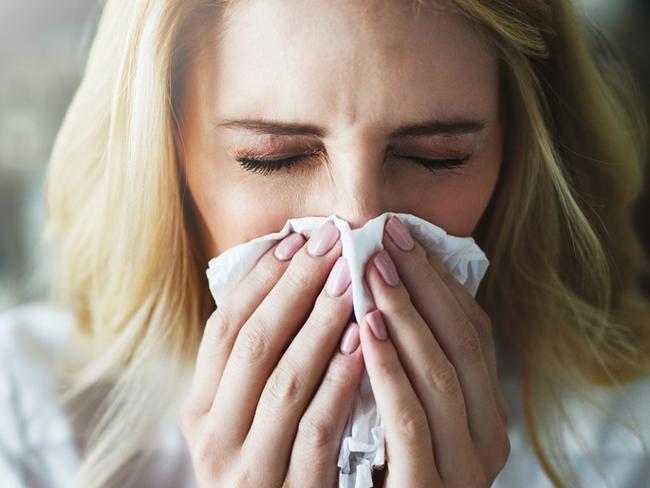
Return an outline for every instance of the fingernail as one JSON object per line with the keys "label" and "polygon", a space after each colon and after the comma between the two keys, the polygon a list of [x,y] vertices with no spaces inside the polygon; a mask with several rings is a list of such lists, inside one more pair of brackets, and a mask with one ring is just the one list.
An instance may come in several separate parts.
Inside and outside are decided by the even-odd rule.
{"label": "fingernail", "polygon": [[342,338],[340,348],[343,353],[348,354],[352,354],[359,347],[360,341],[359,330],[359,326],[355,322],[351,322],[348,326]]}
{"label": "fingernail", "polygon": [[411,251],[414,247],[414,243],[413,239],[405,225],[401,221],[400,219],[392,215],[386,224],[386,229],[391,238],[400,249],[404,251]]}
{"label": "fingernail", "polygon": [[304,243],[304,237],[299,233],[291,233],[282,240],[276,247],[274,252],[276,257],[281,260],[287,260],[291,259],[296,252],[301,248]]}
{"label": "fingernail", "polygon": [[375,310],[366,314],[366,320],[369,325],[371,330],[373,334],[377,339],[382,341],[387,339],[387,333],[384,321],[381,313],[379,310]]}
{"label": "fingernail", "polygon": [[392,260],[386,250],[382,250],[374,257],[373,261],[379,272],[386,284],[392,287],[396,286],[399,281],[398,273]]}
{"label": "fingernail", "polygon": [[326,292],[333,297],[339,297],[346,289],[350,282],[350,274],[346,259],[340,256],[337,260],[329,275],[326,285]]}
{"label": "fingernail", "polygon": [[311,256],[322,256],[331,250],[339,236],[339,232],[335,224],[331,221],[327,221],[324,225],[319,228],[311,237],[308,244],[308,251]]}

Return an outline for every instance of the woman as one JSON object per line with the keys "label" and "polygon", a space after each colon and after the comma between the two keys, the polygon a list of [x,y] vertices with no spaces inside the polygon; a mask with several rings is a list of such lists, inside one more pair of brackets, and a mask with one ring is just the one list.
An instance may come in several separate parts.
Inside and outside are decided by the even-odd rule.
{"label": "woman", "polygon": [[[583,32],[568,1],[453,1],[388,2],[108,0],[90,55],[86,73],[58,136],[49,170],[49,232],[60,241],[61,259],[56,291],[75,323],[64,375],[69,382],[61,400],[82,459],[74,469],[74,486],[182,486],[184,476],[199,486],[335,486],[338,443],[365,363],[386,428],[387,464],[374,483],[389,486],[595,486],[594,468],[618,487],[648,482],[642,450],[627,437],[624,450],[589,469],[564,436],[572,428],[580,435],[575,401],[609,410],[625,399],[632,412],[587,425],[583,433],[620,432],[644,411],[640,402],[650,389],[650,312],[634,280],[646,261],[630,222],[630,207],[638,192],[644,145],[642,120],[591,59]],[[475,301],[394,219],[388,222],[381,251],[367,268],[365,277],[378,307],[358,324],[350,322],[351,300],[348,275],[336,229],[326,225],[308,241],[294,233],[268,252],[216,312],[203,275],[208,259],[237,244],[279,229],[289,217],[336,214],[356,227],[386,210],[415,214],[458,236],[473,236],[492,261]],[[156,433],[166,430],[186,446],[157,463],[133,464],[145,452],[163,452]],[[22,369],[13,365],[12,384],[25,385]],[[630,432],[648,441],[647,424]],[[584,452],[602,447],[593,437]]]}

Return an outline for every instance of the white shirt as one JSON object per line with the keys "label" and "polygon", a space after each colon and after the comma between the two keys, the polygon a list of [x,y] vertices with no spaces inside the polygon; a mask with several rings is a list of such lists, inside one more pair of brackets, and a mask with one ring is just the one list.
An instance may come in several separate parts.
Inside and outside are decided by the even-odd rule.
{"label": "white shirt", "polygon": [[[66,354],[73,321],[70,313],[43,302],[25,305],[0,313],[0,488],[31,487],[56,488],[69,486],[80,461],[75,442],[75,434],[54,394],[56,382],[53,364],[62,354]],[[576,426],[592,448],[596,464],[608,479],[603,479],[579,445],[567,434],[568,453],[584,487],[650,488],[650,455],[644,452],[642,442],[627,430],[603,416],[576,411]],[[511,452],[506,465],[492,486],[498,488],[551,488],[552,484],[543,472],[531,449],[525,429],[520,402],[521,388],[515,361],[505,356],[500,346],[497,355],[501,386],[510,408],[508,432],[511,443]],[[183,488],[195,486],[189,454],[177,424],[175,409],[170,409],[169,415],[163,420],[152,446],[151,460],[132,476],[128,486],[143,488]],[[650,374],[642,379],[626,385],[623,392],[597,391],[598,396],[616,413],[625,415],[625,397],[632,408],[630,415],[637,422],[647,447],[650,443]]]}

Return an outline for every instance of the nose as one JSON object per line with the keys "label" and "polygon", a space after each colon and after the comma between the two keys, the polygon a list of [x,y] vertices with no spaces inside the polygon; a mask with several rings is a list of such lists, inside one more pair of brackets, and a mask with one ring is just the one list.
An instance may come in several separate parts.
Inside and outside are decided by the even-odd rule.
{"label": "nose", "polygon": [[375,190],[355,189],[356,194],[340,199],[335,208],[334,213],[341,218],[347,221],[352,229],[361,228],[368,221],[388,210],[382,206],[380,199],[381,197],[379,191]]}
{"label": "nose", "polygon": [[347,221],[352,229],[361,227],[369,220],[388,210],[383,175],[383,158],[368,153],[352,156],[336,158],[332,157],[329,162],[329,190],[326,195],[331,195],[321,203],[327,208],[322,208],[322,215],[334,214]]}

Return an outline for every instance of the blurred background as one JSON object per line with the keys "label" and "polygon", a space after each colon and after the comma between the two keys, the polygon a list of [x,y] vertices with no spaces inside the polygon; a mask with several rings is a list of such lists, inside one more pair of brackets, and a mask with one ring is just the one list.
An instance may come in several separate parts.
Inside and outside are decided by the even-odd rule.
{"label": "blurred background", "polygon": [[[46,297],[52,269],[50,251],[39,243],[46,214],[44,187],[46,165],[54,138],[73,94],[80,81],[89,47],[101,12],[102,0],[0,0],[0,311],[26,301],[37,300]],[[650,100],[650,0],[574,0],[582,13],[619,46]],[[636,221],[646,247],[650,250],[650,194],[646,177],[646,192],[637,206]],[[643,285],[650,291],[650,284],[645,277]]]}

